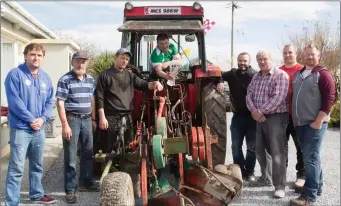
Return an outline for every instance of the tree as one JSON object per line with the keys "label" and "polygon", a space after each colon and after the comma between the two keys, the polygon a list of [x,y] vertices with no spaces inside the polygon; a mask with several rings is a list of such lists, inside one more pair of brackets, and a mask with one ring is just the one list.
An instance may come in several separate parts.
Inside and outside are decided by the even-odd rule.
{"label": "tree", "polygon": [[110,67],[114,64],[115,60],[115,52],[107,51],[103,52],[91,59],[88,66],[88,72],[93,76],[96,78],[101,72]]}
{"label": "tree", "polygon": [[59,30],[55,30],[53,31],[60,39],[65,40],[71,40],[73,41],[80,46],[80,49],[83,50],[89,55],[90,59],[94,57],[100,52],[99,48],[95,44],[88,42],[84,36],[75,37],[65,33]]}
{"label": "tree", "polygon": [[328,68],[335,80],[338,94],[337,96],[339,100],[340,92],[340,22],[337,22],[335,31],[332,30],[329,22],[326,19],[324,22],[320,21],[306,21],[301,30],[299,30],[288,35],[289,42],[297,47],[298,56],[297,57],[297,61],[302,64],[303,63],[302,54],[303,49],[306,45],[311,43],[315,44],[321,53],[321,57],[320,64]]}

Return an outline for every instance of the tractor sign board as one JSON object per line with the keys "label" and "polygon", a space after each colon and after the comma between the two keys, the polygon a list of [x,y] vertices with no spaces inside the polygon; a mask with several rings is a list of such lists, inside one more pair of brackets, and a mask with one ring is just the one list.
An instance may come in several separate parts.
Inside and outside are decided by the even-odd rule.
{"label": "tractor sign board", "polygon": [[145,7],[145,15],[181,15],[181,7]]}

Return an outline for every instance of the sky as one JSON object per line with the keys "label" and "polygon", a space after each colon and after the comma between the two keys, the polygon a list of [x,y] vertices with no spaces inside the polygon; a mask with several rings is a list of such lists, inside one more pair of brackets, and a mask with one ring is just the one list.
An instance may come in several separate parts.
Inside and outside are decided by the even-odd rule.
{"label": "sky", "polygon": [[[257,69],[257,63],[255,58],[258,51],[263,50],[269,51],[272,55],[274,63],[279,66],[282,62],[282,56],[281,52],[283,45],[291,42],[288,39],[288,35],[292,35],[302,30],[304,25],[311,25],[306,22],[313,21],[325,21],[329,23],[332,29],[336,30],[340,17],[340,1],[312,1],[308,2],[290,1],[286,2],[282,1],[236,1],[239,8],[235,10],[234,27],[234,68],[236,65],[236,56],[242,52],[248,52],[251,56],[251,65]],[[39,21],[52,31],[59,31],[75,38],[81,38],[85,41],[95,44],[98,49],[114,51],[120,47],[121,43],[121,33],[116,30],[123,22],[123,15],[124,1],[110,1],[60,2],[22,1],[18,3]],[[231,7],[229,1],[199,1],[204,9],[205,18],[217,23],[206,33],[206,51],[208,59],[218,65],[221,69],[226,70],[230,68],[231,46]],[[180,2],[170,1],[131,1],[133,5],[137,6],[150,5],[158,6],[173,5],[192,5],[194,1],[184,1]],[[196,48],[188,43],[182,47],[191,49],[191,58],[196,56]]]}

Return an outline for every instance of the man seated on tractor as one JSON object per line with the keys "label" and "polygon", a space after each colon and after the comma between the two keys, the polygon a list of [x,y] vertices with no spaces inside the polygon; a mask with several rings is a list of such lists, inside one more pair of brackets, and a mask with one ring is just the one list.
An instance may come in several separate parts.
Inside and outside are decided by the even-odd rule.
{"label": "man seated on tractor", "polygon": [[166,34],[162,33],[157,36],[157,46],[152,52],[150,58],[153,67],[153,71],[151,73],[152,79],[154,74],[158,75],[157,76],[167,80],[174,80],[175,77],[170,73],[169,72],[169,66],[174,63],[176,64],[180,64],[181,66],[181,57],[175,45],[169,42],[169,36]]}
{"label": "man seated on tractor", "polygon": [[[102,72],[97,80],[95,100],[96,98],[96,106],[98,110],[99,126],[101,134],[101,146],[103,153],[111,153],[117,140],[117,135],[118,137],[122,117],[126,117],[127,130],[124,138],[126,143],[130,142],[133,138],[134,134],[133,134],[131,113],[133,108],[134,89],[145,91],[150,90],[155,90],[162,91],[163,87],[159,81],[152,82],[148,82],[140,78],[132,72],[127,71],[127,65],[132,55],[127,49],[121,48],[116,53],[116,59],[114,65]],[[136,183],[137,179],[131,173],[133,183]],[[136,190],[138,188],[134,188],[135,190],[135,194],[139,194]]]}

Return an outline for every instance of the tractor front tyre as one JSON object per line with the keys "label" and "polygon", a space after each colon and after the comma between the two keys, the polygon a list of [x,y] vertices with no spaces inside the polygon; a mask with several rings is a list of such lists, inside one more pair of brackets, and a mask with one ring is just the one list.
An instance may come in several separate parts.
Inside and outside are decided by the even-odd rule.
{"label": "tractor front tyre", "polygon": [[[202,89],[202,113],[204,121],[205,119],[205,114],[207,118],[207,124],[210,129],[212,135],[218,135],[218,144],[211,144],[212,150],[212,161],[214,166],[220,164],[224,164],[225,162],[227,130],[226,119],[226,113],[227,103],[225,95],[217,92],[213,83],[209,83],[204,85]],[[205,121],[202,122],[205,124]]]}
{"label": "tractor front tyre", "polygon": [[135,205],[135,202],[133,184],[130,175],[126,173],[122,172],[115,172],[109,174],[104,178],[101,186],[100,203],[101,206],[108,206],[129,205]]}

